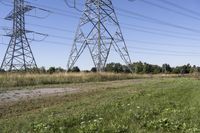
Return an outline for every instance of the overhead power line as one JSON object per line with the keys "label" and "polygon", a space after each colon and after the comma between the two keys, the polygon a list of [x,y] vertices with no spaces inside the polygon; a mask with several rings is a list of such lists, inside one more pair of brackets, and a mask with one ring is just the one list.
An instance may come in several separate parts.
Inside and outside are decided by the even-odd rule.
{"label": "overhead power line", "polygon": [[[177,28],[179,29],[188,31],[196,33],[200,33],[200,30],[187,27],[179,25],[172,24],[158,19],[143,15],[132,11],[120,8],[116,8],[116,10],[118,10],[120,15],[134,19],[136,19],[142,21],[159,24],[172,27]],[[53,9],[49,11],[51,11],[51,13],[52,13],[63,16],[65,16],[78,19],[79,18],[81,18],[77,15],[81,15],[73,12],[70,12],[70,14],[68,10],[68,13],[64,13],[62,13],[67,11],[62,9],[57,8],[44,5],[34,3],[28,2],[34,5],[41,6],[43,9],[45,6],[46,10]],[[125,15],[119,12],[122,12],[127,13]],[[74,14],[78,14],[76,15],[72,15],[72,13]],[[137,16],[138,17],[133,17],[133,16]],[[131,15],[126,15],[129,14]],[[80,4],[79,2],[78,4]],[[52,11],[53,10],[55,11]]]}
{"label": "overhead power line", "polygon": [[[176,47],[192,48],[200,48],[200,45],[198,44],[193,44],[189,43],[188,45],[186,44],[181,44],[169,43],[157,42],[145,41],[130,39],[126,39],[126,41],[131,43],[132,44],[139,44],[137,43],[142,44],[140,43],[144,44],[148,44],[150,46],[154,45],[159,46],[167,46],[171,48]],[[62,39],[65,40],[71,41],[74,39],[69,37],[59,36],[59,37],[54,35],[49,35],[49,37]],[[67,45],[67,43],[65,42],[60,42],[50,41],[44,40],[46,41],[41,41],[44,42],[58,45],[60,44],[63,45]],[[3,36],[3,34],[0,34],[0,36]],[[132,45],[127,45],[130,46],[134,46]]]}
{"label": "overhead power line", "polygon": [[145,54],[150,55],[154,55],[158,56],[158,55],[167,57],[165,56],[172,56],[175,57],[173,56],[182,57],[195,57],[200,56],[200,55],[196,55],[184,54],[177,54],[173,53],[175,54],[167,53],[168,54],[161,53],[151,52],[137,51],[130,51],[133,52],[136,54],[140,54],[144,55]]}
{"label": "overhead power line", "polygon": [[150,30],[162,32],[167,33],[174,34],[178,35],[176,34],[181,35],[192,36],[192,37],[196,36],[199,37],[199,35],[195,34],[186,33],[174,31],[163,29],[156,28],[154,27],[150,27],[138,25],[135,24],[121,23],[122,25],[129,26],[136,28],[141,28],[146,30]]}
{"label": "overhead power line", "polygon": [[190,40],[195,41],[200,41],[200,39],[196,38],[185,37],[183,36],[173,35],[165,33],[159,33],[154,31],[150,31],[142,29],[135,28],[131,27],[127,27],[123,26],[122,27],[127,29],[128,30],[141,32],[146,33],[153,35],[157,35],[167,37],[177,38]]}
{"label": "overhead power line", "polygon": [[120,8],[117,8],[119,11],[124,12],[131,15],[136,16],[143,18],[147,21],[153,23],[159,24],[172,27],[183,30],[192,32],[196,33],[200,33],[200,30],[195,29],[179,25],[174,24],[160,20],[156,18],[151,17],[140,14],[132,11]]}
{"label": "overhead power line", "polygon": [[[168,32],[168,30],[162,30],[154,28],[148,27],[139,26],[131,24],[122,23],[124,26],[125,24],[124,28],[127,29],[129,29],[134,31],[138,30],[136,31],[144,32],[152,34],[155,34],[148,31],[147,31],[147,29],[152,30],[158,32],[156,31],[164,32],[173,33],[178,34],[180,32],[176,32],[170,31]],[[41,27],[43,28],[56,30],[61,31],[65,31],[69,32],[74,33],[73,31],[69,31],[61,28],[58,28],[54,27],[54,28],[50,26],[46,26],[37,24],[29,24],[29,25]],[[147,17],[141,17],[140,15],[128,15],[126,14],[130,14],[132,13],[128,13],[124,12],[129,18],[132,18],[132,16],[136,16],[141,18],[145,21],[148,20],[148,22],[153,22],[152,20]],[[52,37],[64,39],[68,39],[67,38],[63,36],[51,35],[49,36]],[[59,14],[62,16],[71,16],[64,13],[59,13],[56,11],[52,13]],[[192,29],[188,30],[188,28],[187,31],[195,30],[195,33],[199,33],[199,30]],[[186,37],[187,39],[194,40],[194,39],[198,41],[200,39],[194,38],[190,38]],[[79,18],[79,16],[74,15],[70,15],[73,16],[75,18]],[[54,8],[54,10],[56,10],[61,11],[62,10],[63,12],[62,8],[61,10],[60,9],[58,10],[58,8]],[[182,45],[180,46],[187,47],[191,47],[188,45]],[[159,44],[157,43],[152,43],[150,44],[155,44],[160,45],[160,42]],[[188,35],[189,37],[190,34],[185,33],[185,35]],[[134,41],[132,40],[126,40],[129,41]],[[131,26],[129,27],[125,27],[125,26]],[[183,28],[183,30],[186,30],[186,29]],[[175,28],[177,27],[171,26]],[[159,33],[155,33],[158,34],[159,36]],[[177,39],[177,36],[173,36],[176,37]],[[179,29],[181,29],[180,26]],[[65,43],[62,44],[65,45]],[[156,20],[155,22],[157,23]],[[165,25],[167,24],[162,24]],[[140,28],[142,29],[137,29]],[[145,29],[146,29],[146,30],[142,30]],[[73,40],[72,37],[71,39]],[[131,28],[132,26],[132,30]],[[165,34],[164,36],[166,36]],[[46,42],[48,42],[47,40]],[[49,42],[51,42],[50,40]],[[147,41],[146,43],[148,43]],[[53,8],[52,9],[53,11]],[[119,11],[120,13],[120,10]]]}
{"label": "overhead power line", "polygon": [[[191,57],[195,57],[200,55],[199,53],[199,55],[187,54],[180,54],[182,53],[177,54],[177,52],[171,53],[159,53],[156,51],[149,51],[148,49],[148,52],[145,50],[142,51],[141,49],[134,49],[130,47],[128,48],[130,48],[129,52],[134,54],[141,54],[145,55],[143,54],[151,55],[155,55],[170,56],[176,56],[187,57],[187,56]],[[68,47],[72,47],[70,45],[66,45],[66,43],[60,42],[49,41],[44,41],[43,45],[45,42],[47,42],[46,43],[55,45],[59,45]],[[0,43],[0,45],[9,45],[5,43],[4,43]],[[114,51],[114,49],[111,50]],[[39,45],[41,45],[40,43]]]}
{"label": "overhead power line", "polygon": [[[150,48],[138,47],[130,45],[127,45],[129,49],[138,50],[149,51],[153,52],[162,53],[167,54],[165,53],[169,54],[173,54],[171,53],[176,54],[183,54],[196,55],[200,55],[200,53],[194,52],[185,51],[169,50],[156,49]],[[57,45],[63,45],[61,46],[71,47],[71,45],[69,44],[66,43],[68,42],[64,42],[50,41],[46,41],[46,40],[42,42],[42,44],[45,43]],[[67,38],[67,40],[71,41],[74,39],[72,38]],[[145,43],[151,44],[149,43],[152,43],[152,42],[149,42],[141,41]],[[130,40],[136,42],[142,42],[136,40]],[[9,45],[5,43],[0,43],[0,44],[5,45]],[[153,42],[154,44],[156,44],[156,42]]]}
{"label": "overhead power line", "polygon": [[193,48],[200,48],[200,44],[193,44],[189,43],[189,45],[185,44],[181,44],[169,43],[157,42],[145,41],[130,39],[132,40],[127,39],[126,41],[130,42],[134,44],[134,43],[139,44],[137,43],[142,44],[154,45],[161,46],[174,47],[178,47]]}
{"label": "overhead power line", "polygon": [[0,3],[4,5],[5,6],[13,7],[12,6],[12,4],[10,3],[7,2],[9,1],[0,0]]}
{"label": "overhead power line", "polygon": [[187,17],[200,21],[200,17],[192,16],[194,15],[189,15],[185,13],[178,11],[174,10],[174,9],[163,6],[149,1],[147,0],[139,0],[142,2],[155,7],[159,8],[163,10],[165,10],[169,12],[175,13],[176,14],[181,15],[185,17]]}
{"label": "overhead power line", "polygon": [[167,0],[156,0],[162,2],[163,3],[171,6],[181,10],[189,13],[197,16],[200,17],[200,12],[197,12],[195,11],[184,7],[174,3]]}
{"label": "overhead power line", "polygon": [[[66,12],[66,10],[64,10],[57,8],[44,5],[34,3],[30,2],[26,2],[28,3],[35,6],[38,6],[38,8],[49,11],[50,13],[55,14],[62,16],[65,16],[75,18],[79,18],[79,16],[71,15],[73,14],[77,14],[77,13],[69,11]],[[3,2],[8,3],[8,6],[11,6],[12,8],[12,6],[11,2],[5,1]],[[26,16],[32,17],[36,17],[37,16],[33,16],[26,14]],[[64,12],[66,13],[63,13]]]}
{"label": "overhead power line", "polygon": [[[194,38],[194,36],[199,36],[197,35],[188,34],[184,33],[186,34],[182,33],[185,35],[188,35],[186,36],[180,36],[181,33],[179,32],[171,32],[167,30],[160,30],[155,28],[151,28],[142,26],[134,25],[130,24],[122,23],[123,28],[128,30],[142,32],[151,34],[156,35],[164,36],[169,37],[178,38],[190,40],[195,41],[200,41],[198,38]],[[64,29],[56,27],[49,26],[36,24],[31,23],[27,23],[25,24],[35,26],[51,30],[63,31],[73,33],[75,34],[74,31]],[[62,39],[65,37],[59,37],[57,38],[62,38]],[[178,35],[172,35],[174,34],[180,34]],[[193,37],[188,37],[189,35]],[[134,27],[129,27],[132,26]],[[126,26],[123,26],[124,25]],[[149,30],[146,30],[147,29]]]}
{"label": "overhead power line", "polygon": [[129,47],[137,50],[137,49],[141,50],[150,51],[161,53],[173,53],[186,54],[196,55],[200,55],[200,53],[198,52],[194,52],[184,51],[170,50],[157,49],[149,48],[141,47],[129,46]]}
{"label": "overhead power line", "polygon": [[[160,29],[145,27],[136,25],[126,24],[122,24],[123,28],[128,30],[140,32],[156,35],[168,37],[177,38],[185,39],[195,41],[200,41],[200,39],[196,38],[194,38],[194,36],[198,36],[199,35],[184,34],[188,36],[173,35],[173,33],[172,35],[173,31],[172,33],[168,31],[158,30]],[[67,32],[74,33],[74,31],[64,29],[56,27],[42,25],[29,23],[27,23],[25,24],[39,27],[51,30],[54,30]],[[65,37],[61,37],[56,35],[58,38],[62,38],[62,39]],[[178,34],[178,33],[181,34],[180,32],[174,32],[175,35],[175,33]],[[189,35],[193,37],[188,37]],[[124,25],[129,25],[127,26],[123,26]],[[134,26],[135,27],[130,27],[130,26]],[[150,29],[148,30],[145,29]]]}

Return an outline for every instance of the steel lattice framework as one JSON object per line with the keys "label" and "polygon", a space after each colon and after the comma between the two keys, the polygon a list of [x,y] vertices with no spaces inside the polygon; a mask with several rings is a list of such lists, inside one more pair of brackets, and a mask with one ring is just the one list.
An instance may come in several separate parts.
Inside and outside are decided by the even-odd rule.
{"label": "steel lattice framework", "polygon": [[24,0],[14,0],[14,8],[11,12],[5,19],[14,21],[13,22],[13,28],[12,32],[13,33],[6,35],[11,37],[11,39],[10,41],[5,55],[1,66],[1,69],[8,71],[19,70],[28,70],[33,68],[37,68],[36,62],[33,55],[29,42],[26,36],[26,32],[30,32],[25,30],[25,13],[32,10],[33,8],[32,6],[26,5],[24,4]]}
{"label": "steel lattice framework", "polygon": [[105,67],[112,45],[113,46],[115,50],[119,54],[122,59],[128,66],[130,70],[131,70],[129,66],[131,64],[131,60],[128,51],[125,41],[123,37],[117,17],[111,0],[86,0],[85,7],[83,14],[80,19],[80,22],[77,30],[76,33],[74,41],[69,58],[68,63],[68,69],[70,69],[74,66],[76,62],[83,52],[86,47],[89,49],[91,56],[95,66],[97,69],[97,71],[103,71]]}

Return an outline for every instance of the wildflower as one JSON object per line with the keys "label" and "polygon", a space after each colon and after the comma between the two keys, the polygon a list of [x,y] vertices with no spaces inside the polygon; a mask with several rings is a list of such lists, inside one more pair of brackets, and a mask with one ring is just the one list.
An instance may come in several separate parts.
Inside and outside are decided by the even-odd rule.
{"label": "wildflower", "polygon": [[168,111],[171,109],[168,108],[164,110]]}
{"label": "wildflower", "polygon": [[103,120],[103,118],[99,118],[99,120]]}
{"label": "wildflower", "polygon": [[81,122],[81,126],[82,125],[86,122],[82,121],[84,122]]}
{"label": "wildflower", "polygon": [[137,106],[137,109],[140,109],[140,106]]}

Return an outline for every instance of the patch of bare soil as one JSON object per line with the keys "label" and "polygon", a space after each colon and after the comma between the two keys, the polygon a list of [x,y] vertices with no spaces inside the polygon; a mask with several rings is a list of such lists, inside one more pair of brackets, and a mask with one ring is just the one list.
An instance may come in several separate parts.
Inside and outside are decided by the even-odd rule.
{"label": "patch of bare soil", "polygon": [[60,95],[67,94],[76,93],[80,91],[79,89],[71,88],[41,88],[43,89],[27,90],[19,90],[9,91],[4,93],[0,93],[0,104],[4,104],[8,102],[14,102],[22,100],[32,99],[41,97],[50,96]]}
{"label": "patch of bare soil", "polygon": [[31,90],[16,90],[0,93],[0,105],[12,102],[16,102],[26,100],[35,99],[44,97],[62,95],[67,94],[78,93],[82,91],[86,91],[94,90],[102,88],[113,87],[121,87],[135,84],[140,83],[142,83],[147,80],[143,79],[135,79],[133,80],[128,80],[110,81],[105,82],[87,83],[82,83],[73,85],[73,87],[67,86],[69,87],[61,88],[43,88]]}

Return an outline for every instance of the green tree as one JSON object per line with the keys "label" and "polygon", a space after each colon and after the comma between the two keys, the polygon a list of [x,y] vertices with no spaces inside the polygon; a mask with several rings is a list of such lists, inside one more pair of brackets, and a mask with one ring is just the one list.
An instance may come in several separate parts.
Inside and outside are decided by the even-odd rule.
{"label": "green tree", "polygon": [[109,72],[113,72],[118,73],[123,72],[123,66],[119,63],[110,63],[106,65],[105,70],[105,71]]}
{"label": "green tree", "polygon": [[80,70],[78,66],[76,66],[72,68],[70,72],[80,72]]}
{"label": "green tree", "polygon": [[56,68],[55,67],[51,67],[46,71],[51,74],[52,74],[56,72]]}
{"label": "green tree", "polygon": [[152,73],[154,74],[158,74],[162,72],[162,68],[160,66],[156,65],[152,65]]}
{"label": "green tree", "polygon": [[45,68],[46,67],[42,67],[40,68],[39,69],[40,73],[46,73],[47,72]]}
{"label": "green tree", "polygon": [[97,72],[96,66],[95,68],[94,66],[91,70],[91,72]]}
{"label": "green tree", "polygon": [[143,64],[140,60],[140,62],[134,63],[134,65],[133,65],[135,69],[134,68],[135,72],[136,73],[142,73],[143,71]]}
{"label": "green tree", "polygon": [[172,71],[172,69],[170,65],[168,64],[163,64],[162,67],[162,72],[165,73],[171,73]]}
{"label": "green tree", "polygon": [[59,67],[57,69],[56,67],[56,72],[65,72],[65,70],[63,68]]}
{"label": "green tree", "polygon": [[0,69],[0,73],[4,73],[6,71],[4,69]]}
{"label": "green tree", "polygon": [[152,73],[152,65],[145,63],[143,65],[143,73]]}
{"label": "green tree", "polygon": [[175,67],[174,69],[173,67],[172,73],[176,74],[180,74],[181,72],[181,68],[179,67]]}
{"label": "green tree", "polygon": [[123,72],[123,67],[120,63],[116,63],[114,66],[114,72],[119,73]]}
{"label": "green tree", "polygon": [[123,68],[123,72],[126,73],[131,73],[131,70],[127,67],[129,66],[124,65],[122,66]]}

